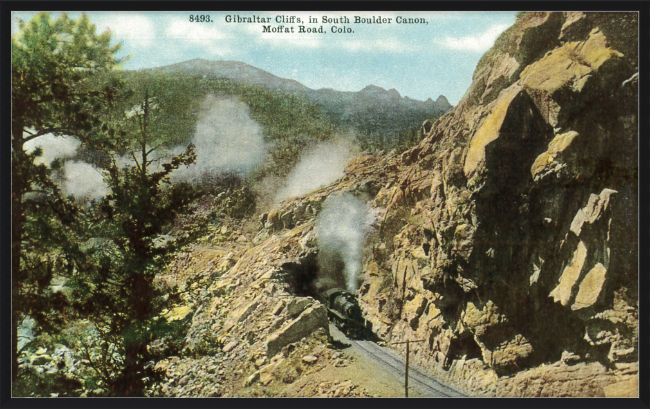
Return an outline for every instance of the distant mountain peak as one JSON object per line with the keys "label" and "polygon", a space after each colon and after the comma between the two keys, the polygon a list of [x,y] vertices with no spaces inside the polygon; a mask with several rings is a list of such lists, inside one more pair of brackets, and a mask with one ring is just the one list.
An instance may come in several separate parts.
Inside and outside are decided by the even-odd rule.
{"label": "distant mountain peak", "polygon": [[365,87],[360,91],[358,91],[362,93],[375,92],[387,92],[387,90],[381,87],[371,84]]}
{"label": "distant mountain peak", "polygon": [[395,89],[393,88],[389,90],[388,89],[388,93],[392,95],[392,96],[396,96],[397,98],[401,98],[401,96],[399,92]]}
{"label": "distant mountain peak", "polygon": [[271,89],[276,89],[290,92],[301,91],[311,91],[311,89],[294,80],[280,77],[241,61],[223,60],[210,60],[199,58],[163,67],[157,68],[158,70],[169,71],[181,71],[194,74],[219,78],[227,78],[244,84],[260,86]]}
{"label": "distant mountain peak", "polygon": [[379,97],[382,98],[398,99],[402,98],[400,93],[396,89],[392,88],[389,91],[381,87],[372,84],[367,86],[357,93],[360,95],[365,96]]}
{"label": "distant mountain peak", "polygon": [[436,111],[445,112],[446,112],[452,109],[453,107],[445,96],[441,95],[440,95],[433,104]]}
{"label": "distant mountain peak", "polygon": [[438,104],[443,104],[451,106],[451,105],[448,100],[444,95],[440,95],[436,100],[435,103]]}

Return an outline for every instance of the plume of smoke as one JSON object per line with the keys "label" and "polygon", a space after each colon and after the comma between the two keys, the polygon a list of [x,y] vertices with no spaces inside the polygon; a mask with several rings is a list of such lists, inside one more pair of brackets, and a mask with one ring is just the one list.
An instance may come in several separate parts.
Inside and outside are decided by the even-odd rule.
{"label": "plume of smoke", "polygon": [[[64,164],[62,172],[62,177],[59,173],[55,178],[60,184],[62,192],[67,195],[72,195],[79,199],[85,200],[92,199],[98,199],[106,195],[109,191],[108,187],[104,180],[103,175],[92,165],[84,162],[67,160]],[[77,154],[77,150],[81,144],[79,140],[71,136],[56,136],[52,134],[46,134],[35,139],[28,141],[24,146],[25,150],[30,153],[39,147],[42,149],[42,155],[35,159],[35,163],[50,166],[51,162],[57,159],[61,159],[72,158]]]}
{"label": "plume of smoke", "polygon": [[66,161],[64,168],[64,175],[61,187],[63,192],[67,195],[72,195],[79,199],[98,199],[109,193],[109,189],[101,172],[96,169],[93,165],[84,162],[72,161]]}
{"label": "plume of smoke", "polygon": [[25,143],[24,148],[28,153],[33,152],[37,147],[41,147],[43,152],[41,156],[36,159],[35,163],[39,164],[43,163],[48,166],[50,165],[53,160],[58,158],[61,159],[73,157],[81,143],[78,139],[70,136],[56,136],[50,133],[31,140]]}
{"label": "plume of smoke", "polygon": [[292,170],[286,180],[284,186],[280,191],[276,198],[277,202],[290,198],[305,194],[332,183],[344,176],[345,163],[356,154],[358,149],[349,141],[342,139],[337,140],[320,143],[302,156],[300,161]]}
{"label": "plume of smoke", "polygon": [[120,156],[117,156],[114,158],[116,166],[121,169],[126,167],[130,167],[135,165],[135,161],[133,159],[130,155],[124,155]]}
{"label": "plume of smoke", "polygon": [[347,289],[352,292],[356,291],[358,276],[362,266],[363,249],[365,237],[369,230],[372,222],[372,216],[363,202],[350,194],[332,195],[326,199],[317,221],[317,241],[319,249],[319,270],[321,274],[321,282],[335,282],[340,281],[339,277],[342,270]]}
{"label": "plume of smoke", "polygon": [[278,203],[277,194],[283,187],[284,182],[285,184],[285,179],[277,175],[270,174],[259,180],[255,181],[253,187],[256,197],[256,208],[258,211],[265,212],[275,207]]}
{"label": "plume of smoke", "polygon": [[241,175],[245,175],[264,162],[267,154],[268,148],[263,135],[261,126],[250,117],[250,111],[247,105],[242,102],[232,98],[219,98],[209,95],[204,102],[203,111],[199,119],[193,140],[197,155],[196,163],[186,168],[181,168],[172,174],[172,181],[196,181],[202,178],[214,176],[227,173]]}

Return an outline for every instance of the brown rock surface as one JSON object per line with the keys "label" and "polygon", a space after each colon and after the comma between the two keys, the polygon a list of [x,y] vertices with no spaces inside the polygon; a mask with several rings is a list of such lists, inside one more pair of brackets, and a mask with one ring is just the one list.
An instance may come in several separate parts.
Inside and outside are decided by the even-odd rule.
{"label": "brown rock surface", "polygon": [[328,329],[328,322],[325,307],[321,306],[314,308],[313,307],[306,310],[298,317],[269,337],[267,343],[267,356],[273,356],[281,350],[285,346],[301,339],[309,335],[319,328]]}
{"label": "brown rock surface", "polygon": [[[636,371],[637,315],[636,281],[637,231],[636,95],[625,87],[637,82],[636,17],[630,14],[584,13],[527,13],[500,37],[478,64],[470,89],[455,109],[437,121],[419,145],[404,153],[398,184],[372,202],[385,217],[377,241],[387,249],[368,258],[361,302],[379,335],[398,341],[413,337],[429,339],[429,343],[413,346],[416,362],[433,367],[476,390],[509,397],[524,393],[533,396],[603,396],[606,385],[617,381],[617,375]],[[571,353],[571,367],[558,366],[564,352]],[[517,389],[522,382],[534,382],[536,387]],[[429,195],[419,193],[428,186]]]}

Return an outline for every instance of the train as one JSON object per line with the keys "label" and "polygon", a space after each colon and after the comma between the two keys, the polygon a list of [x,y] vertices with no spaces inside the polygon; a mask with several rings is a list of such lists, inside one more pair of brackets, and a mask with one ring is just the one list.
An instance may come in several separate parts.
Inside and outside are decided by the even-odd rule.
{"label": "train", "polygon": [[364,318],[355,295],[350,292],[340,288],[333,288],[324,292],[322,296],[322,303],[326,306],[329,320],[335,324],[338,328],[350,338],[365,339],[372,337],[372,324]]}

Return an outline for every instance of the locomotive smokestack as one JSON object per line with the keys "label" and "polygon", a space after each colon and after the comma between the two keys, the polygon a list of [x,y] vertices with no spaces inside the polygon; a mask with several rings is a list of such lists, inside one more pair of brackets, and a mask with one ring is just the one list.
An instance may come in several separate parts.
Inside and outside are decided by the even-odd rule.
{"label": "locomotive smokestack", "polygon": [[[329,196],[325,201],[317,222],[317,240],[319,248],[319,268],[324,280],[328,279],[338,281],[343,278],[348,291],[355,293],[357,286],[358,275],[361,269],[365,236],[371,224],[371,217],[365,204],[350,194],[343,194]],[[342,269],[343,277],[340,277]],[[339,265],[342,260],[343,266]]]}

